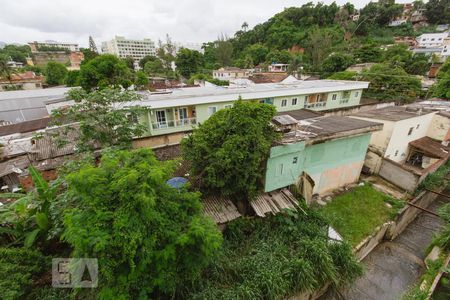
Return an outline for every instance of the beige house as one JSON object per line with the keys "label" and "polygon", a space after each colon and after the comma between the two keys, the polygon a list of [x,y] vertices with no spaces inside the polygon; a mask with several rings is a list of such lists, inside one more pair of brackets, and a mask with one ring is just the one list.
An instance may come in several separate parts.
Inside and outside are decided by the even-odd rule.
{"label": "beige house", "polygon": [[249,69],[242,69],[234,67],[225,67],[227,68],[222,68],[213,71],[213,77],[214,79],[225,80],[230,81],[228,80],[237,79],[246,79],[252,75],[253,74],[253,70]]}

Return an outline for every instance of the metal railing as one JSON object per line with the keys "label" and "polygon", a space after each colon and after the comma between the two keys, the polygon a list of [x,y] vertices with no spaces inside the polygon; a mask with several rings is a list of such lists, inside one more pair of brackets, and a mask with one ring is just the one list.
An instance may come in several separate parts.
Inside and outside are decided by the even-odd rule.
{"label": "metal railing", "polygon": [[173,120],[172,120],[161,122],[152,123],[152,128],[155,130],[169,128],[179,127],[183,127],[193,125],[197,124],[196,123],[196,118],[183,118],[185,119]]}
{"label": "metal railing", "polygon": [[321,102],[309,103],[304,104],[304,108],[310,108],[321,107],[325,107],[327,102],[325,101]]}

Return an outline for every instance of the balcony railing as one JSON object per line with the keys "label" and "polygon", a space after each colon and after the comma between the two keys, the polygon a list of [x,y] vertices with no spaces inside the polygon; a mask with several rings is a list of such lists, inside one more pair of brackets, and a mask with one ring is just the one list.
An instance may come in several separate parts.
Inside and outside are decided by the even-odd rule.
{"label": "balcony railing", "polygon": [[186,119],[174,120],[152,123],[152,128],[155,130],[168,128],[183,127],[193,125],[197,124],[196,123],[196,118],[184,118]]}
{"label": "balcony railing", "polygon": [[340,104],[344,104],[349,102],[350,99],[348,98],[343,98],[345,99],[341,99],[339,102]]}
{"label": "balcony railing", "polygon": [[304,108],[308,108],[325,107],[326,105],[326,101],[322,101],[324,102],[307,103],[304,104]]}

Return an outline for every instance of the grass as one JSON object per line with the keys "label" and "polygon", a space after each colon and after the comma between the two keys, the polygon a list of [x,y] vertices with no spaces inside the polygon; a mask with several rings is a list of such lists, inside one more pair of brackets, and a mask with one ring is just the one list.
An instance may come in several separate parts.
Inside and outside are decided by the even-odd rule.
{"label": "grass", "polygon": [[[335,197],[332,202],[328,204],[320,210],[321,213],[342,236],[346,240],[355,246],[374,231],[376,227],[381,225],[393,217],[402,206],[403,208],[403,202],[390,197],[385,194],[374,189],[370,184],[354,188],[350,191]],[[386,205],[388,203],[391,207]]]}
{"label": "grass", "polygon": [[224,244],[218,256],[214,261],[205,271],[201,279],[196,280],[194,286],[185,285],[184,296],[177,298],[202,299],[284,299],[299,292],[304,292],[317,290],[327,283],[331,283],[332,287],[337,287],[353,281],[362,274],[361,264],[357,262],[353,256],[351,246],[347,243],[330,243],[327,237],[327,224],[318,212],[304,207],[307,214],[300,211],[287,211],[281,214],[263,219],[257,218],[241,218],[230,223],[224,233]]}

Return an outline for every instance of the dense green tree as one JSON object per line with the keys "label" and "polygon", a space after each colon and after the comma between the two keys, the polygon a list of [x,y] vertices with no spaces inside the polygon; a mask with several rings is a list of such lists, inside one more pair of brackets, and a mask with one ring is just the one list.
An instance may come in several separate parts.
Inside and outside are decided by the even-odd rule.
{"label": "dense green tree", "polygon": [[327,75],[330,74],[338,72],[343,71],[353,64],[354,60],[352,56],[348,54],[342,53],[333,53],[330,55],[323,61],[322,66],[322,70],[325,74],[325,76],[329,76]]}
{"label": "dense green tree", "polygon": [[167,33],[166,37],[166,41],[165,42],[159,41],[159,46],[157,50],[157,56],[160,60],[165,70],[167,75],[169,75],[172,71],[172,65],[175,60],[176,52],[176,47],[173,43],[169,35]]}
{"label": "dense green tree", "polygon": [[85,64],[91,60],[95,58],[100,55],[96,52],[95,52],[88,48],[81,48],[80,50],[83,54],[84,58],[82,62],[82,64]]}
{"label": "dense green tree", "polygon": [[429,0],[425,5],[426,10],[425,14],[429,23],[434,24],[446,24],[450,23],[450,2],[447,0]]}
{"label": "dense green tree", "polygon": [[246,48],[244,52],[246,56],[247,55],[251,57],[252,62],[255,66],[265,61],[266,57],[269,53],[269,49],[265,46],[259,43],[250,46]]}
{"label": "dense green tree", "polygon": [[191,84],[194,84],[196,80],[203,80],[219,86],[225,86],[229,85],[229,81],[225,80],[215,79],[210,75],[208,74],[201,73],[197,74],[193,74],[189,80],[190,85]]}
{"label": "dense green tree", "polygon": [[131,71],[123,61],[114,55],[104,54],[105,55],[100,55],[92,59],[85,64],[82,64],[80,70],[80,84],[87,92],[97,88],[101,89],[112,86],[113,87],[117,87],[121,86],[127,88],[133,83],[133,75]]}
{"label": "dense green tree", "polygon": [[204,61],[205,69],[207,69],[211,70],[220,68],[220,64],[217,62],[216,55],[216,50],[215,43],[213,42],[207,42],[209,43],[205,43],[201,46],[204,52]]}
{"label": "dense green tree", "polygon": [[175,62],[179,73],[186,78],[190,78],[191,74],[199,73],[202,69],[204,63],[202,54],[196,50],[192,50],[185,48],[181,48],[177,54]]}
{"label": "dense green tree", "polygon": [[438,76],[438,82],[433,86],[432,90],[433,96],[441,98],[450,99],[450,62],[448,59],[447,62],[443,65],[439,71]]}
{"label": "dense green tree", "polygon": [[0,55],[5,55],[12,59],[13,61],[20,62],[24,64],[26,64],[26,58],[30,56],[31,56],[31,48],[27,45],[21,45],[23,46],[9,44],[11,45],[6,45],[4,48],[0,49]]}
{"label": "dense green tree", "polygon": [[1,298],[6,300],[25,299],[29,299],[31,293],[34,285],[34,279],[37,277],[41,279],[50,268],[49,259],[43,256],[39,251],[21,248],[0,248],[0,288],[2,296]]}
{"label": "dense green tree", "polygon": [[292,57],[290,53],[286,50],[278,51],[280,50],[272,50],[266,55],[266,59],[265,61],[270,64],[271,63],[285,63],[285,64],[289,63],[292,59]]}
{"label": "dense green tree", "polygon": [[47,63],[44,73],[45,73],[46,83],[50,85],[59,85],[63,84],[66,77],[68,71],[67,70],[66,66],[60,63],[51,61]]}
{"label": "dense green tree", "polygon": [[193,175],[200,175],[205,189],[214,191],[243,200],[253,198],[260,188],[265,169],[264,162],[267,158],[271,146],[277,135],[270,123],[275,113],[275,107],[265,104],[237,101],[232,108],[218,111],[202,124],[187,138],[182,141],[183,156],[191,165]]}
{"label": "dense green tree", "polygon": [[130,70],[134,70],[134,59],[131,57],[127,57],[122,59],[126,65]]}
{"label": "dense green tree", "polygon": [[394,100],[403,103],[413,101],[420,95],[421,87],[421,83],[419,79],[406,73],[401,67],[388,64],[376,64],[369,69],[362,72],[362,79],[370,82],[369,88],[365,93],[366,96],[381,100]]}
{"label": "dense green tree", "polygon": [[100,277],[98,298],[103,299],[136,299],[177,298],[178,290],[185,285],[198,280],[202,270],[212,259],[221,244],[221,234],[213,222],[203,214],[199,193],[189,192],[186,188],[174,189],[165,183],[172,175],[175,163],[158,161],[150,149],[140,149],[132,151],[120,151],[108,152],[103,155],[98,166],[88,164],[80,166],[80,170],[66,176],[68,193],[64,196],[75,200],[76,206],[66,210],[64,220],[65,228],[63,239],[73,247],[73,257],[94,257],[98,259]]}
{"label": "dense green tree", "polygon": [[148,85],[149,81],[147,76],[145,72],[141,71],[137,71],[139,72],[136,72],[136,76],[135,85],[137,88],[138,89],[143,89]]}
{"label": "dense green tree", "polygon": [[150,61],[154,61],[158,58],[156,56],[148,55],[146,56],[144,56],[139,62],[139,64],[140,68],[144,69],[146,63]]}
{"label": "dense green tree", "polygon": [[4,54],[0,54],[0,78],[4,79],[11,80],[11,78],[12,70],[8,64],[9,60],[10,60],[9,56],[8,56]]}
{"label": "dense green tree", "polygon": [[161,76],[167,73],[167,71],[164,67],[162,62],[159,58],[155,57],[151,60],[148,60],[144,66],[144,71],[147,75],[152,76]]}
{"label": "dense green tree", "polygon": [[307,42],[307,50],[309,55],[311,59],[312,64],[315,69],[319,69],[322,62],[329,54],[334,40],[339,39],[336,32],[331,30],[325,29],[314,29],[309,35]]}
{"label": "dense green tree", "polygon": [[337,80],[355,80],[358,75],[356,72],[348,71],[341,71],[343,72],[338,72],[328,77],[328,79]]}
{"label": "dense green tree", "polygon": [[68,87],[72,87],[79,86],[80,84],[80,71],[78,70],[71,70],[73,71],[68,71],[66,77],[65,82]]}
{"label": "dense green tree", "polygon": [[[68,98],[75,101],[75,104],[63,109],[54,111],[52,116],[56,125],[60,125],[66,123],[78,123],[77,133],[79,136],[77,140],[77,151],[82,152],[94,149],[96,146],[104,148],[114,146],[121,148],[130,148],[131,144],[132,138],[142,136],[146,130],[145,126],[138,123],[138,118],[147,110],[136,104],[142,99],[137,93],[130,91],[118,89],[106,88],[102,90],[97,90],[89,93],[82,89],[73,89],[69,91]],[[65,142],[65,137],[70,130],[75,130],[75,126],[62,126],[58,138],[61,142]]]}
{"label": "dense green tree", "polygon": [[216,59],[217,63],[224,67],[229,66],[231,65],[232,59],[233,49],[233,45],[229,39],[225,36],[223,35],[219,37],[219,38],[215,43],[215,51]]}
{"label": "dense green tree", "polygon": [[383,54],[382,49],[381,51],[380,47],[373,43],[369,43],[363,45],[354,51],[354,56],[358,63],[376,63],[381,61]]}

